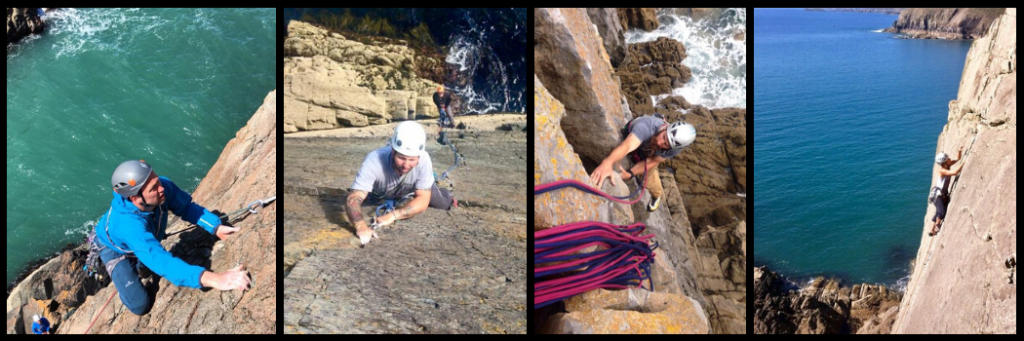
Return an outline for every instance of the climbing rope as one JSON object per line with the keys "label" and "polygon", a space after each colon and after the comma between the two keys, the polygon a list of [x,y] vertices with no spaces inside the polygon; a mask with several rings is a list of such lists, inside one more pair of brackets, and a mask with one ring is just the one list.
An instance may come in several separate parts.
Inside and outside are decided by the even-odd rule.
{"label": "climbing rope", "polygon": [[[621,197],[609,195],[594,187],[578,181],[569,179],[557,181],[537,186],[535,186],[535,195],[541,194],[555,190],[570,187],[578,189],[587,193],[603,197],[612,201],[630,205],[639,201],[642,195],[647,179],[647,162],[645,159],[644,164],[643,182],[639,182],[636,190],[628,196]],[[628,200],[630,198],[639,194],[636,199]]]}
{"label": "climbing rope", "polygon": [[[589,221],[572,223],[534,232],[534,276],[535,280],[534,301],[535,309],[543,307],[591,290],[600,289],[624,289],[632,287],[643,288],[642,283],[648,281],[648,290],[654,291],[650,267],[654,260],[657,243],[652,243],[653,234],[641,235],[646,228],[642,222],[624,226]],[[641,199],[647,176],[646,159],[642,183],[637,179],[638,189],[626,197],[612,196],[584,183],[574,180],[563,180],[535,186],[535,196],[559,189],[570,187],[623,204],[633,204]],[[578,253],[582,250],[599,245],[600,250]],[[635,200],[627,200],[639,193]]]}
{"label": "climbing rope", "polygon": [[442,173],[439,177],[435,175],[436,181],[439,182],[444,180],[448,178],[450,172],[456,169],[461,162],[464,161],[463,157],[459,154],[456,146],[451,143],[447,135],[447,128],[446,119],[442,118],[439,122],[440,130],[441,128],[440,136],[441,144],[449,146],[453,154],[453,158],[454,162],[446,171]]}
{"label": "climbing rope", "polygon": [[[557,277],[538,281],[535,285],[535,308],[539,308],[578,294],[599,288],[610,289],[625,289],[631,287],[642,287],[642,282],[650,279],[650,267],[656,254],[652,251],[658,247],[656,243],[652,245],[649,241],[654,235],[641,235],[645,228],[645,224],[639,223],[627,226],[621,226],[597,222],[581,222],[561,226],[535,233],[535,250],[534,261],[537,266],[534,271],[534,279],[552,276]],[[591,246],[603,246],[605,249],[584,253],[576,253]],[[653,291],[653,282],[649,282],[648,290]]]}
{"label": "climbing rope", "polygon": [[[266,199],[257,200],[248,204],[237,210],[227,214],[218,214],[218,215],[222,222],[229,225],[233,225],[248,217],[249,214],[257,214],[261,208],[276,200],[276,196],[273,196]],[[189,224],[189,226],[178,231],[172,232],[167,234],[167,237],[185,232],[199,226],[194,224]]]}
{"label": "climbing rope", "polygon": [[106,302],[100,310],[96,312],[90,324],[87,328],[83,333],[84,334],[88,334],[89,330],[91,330],[91,328],[95,323],[102,312],[108,305],[114,296],[117,292],[116,290],[112,290],[112,292],[110,296]]}

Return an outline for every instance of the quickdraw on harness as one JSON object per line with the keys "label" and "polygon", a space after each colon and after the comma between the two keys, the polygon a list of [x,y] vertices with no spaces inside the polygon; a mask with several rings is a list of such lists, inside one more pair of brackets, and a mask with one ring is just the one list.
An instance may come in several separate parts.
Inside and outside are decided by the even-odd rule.
{"label": "quickdraw on harness", "polygon": [[[572,223],[535,232],[534,249],[535,278],[534,309],[540,308],[594,289],[625,289],[631,287],[641,287],[644,280],[649,282],[647,290],[653,291],[653,283],[650,279],[650,267],[654,260],[657,244],[649,242],[655,235],[641,235],[646,227],[642,222],[624,226],[592,221]],[[586,184],[573,180],[562,180],[534,187],[536,195],[563,188],[570,187],[624,204],[633,204],[641,199],[647,176],[645,161],[643,182],[637,181],[639,187],[628,197],[612,196]],[[584,253],[578,252],[591,246],[599,246],[605,249]],[[640,193],[634,200],[628,199]]]}

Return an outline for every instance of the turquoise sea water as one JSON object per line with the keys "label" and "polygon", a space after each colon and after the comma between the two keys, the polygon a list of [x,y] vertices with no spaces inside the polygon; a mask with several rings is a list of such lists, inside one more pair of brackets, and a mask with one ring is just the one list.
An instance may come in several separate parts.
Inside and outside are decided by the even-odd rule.
{"label": "turquoise sea water", "polygon": [[895,39],[893,34],[878,32],[898,18],[894,15],[773,9],[756,9],[754,17],[754,206],[754,243],[755,265],[767,264],[796,280],[824,273],[856,282],[895,284],[908,275],[909,265],[919,246],[937,137],[947,119],[949,101],[955,99],[970,41],[918,40]]}
{"label": "turquoise sea water", "polygon": [[245,124],[269,92],[276,88],[277,60],[277,13],[272,9],[70,9],[54,12],[46,18],[50,27],[45,34],[27,39],[7,51],[7,281],[11,282],[20,270],[32,260],[57,252],[63,245],[80,241],[111,200],[110,175],[121,160],[145,158],[160,175],[169,177],[185,190],[192,191],[216,160],[228,140]]}

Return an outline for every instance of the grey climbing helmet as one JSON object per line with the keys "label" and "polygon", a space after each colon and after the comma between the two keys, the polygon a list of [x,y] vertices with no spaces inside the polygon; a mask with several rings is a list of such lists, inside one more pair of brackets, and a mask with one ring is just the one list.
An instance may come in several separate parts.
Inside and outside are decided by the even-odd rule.
{"label": "grey climbing helmet", "polygon": [[147,164],[144,160],[130,160],[122,163],[115,169],[112,178],[112,183],[114,191],[120,195],[126,198],[137,195],[149,178],[155,174],[151,166]]}

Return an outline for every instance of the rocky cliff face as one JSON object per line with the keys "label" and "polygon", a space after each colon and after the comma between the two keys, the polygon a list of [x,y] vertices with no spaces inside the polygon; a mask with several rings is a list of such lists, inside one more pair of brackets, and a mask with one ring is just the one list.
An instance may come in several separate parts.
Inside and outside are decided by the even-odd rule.
{"label": "rocky cliff face", "polygon": [[[688,207],[692,192],[697,192],[693,183],[722,172],[722,192],[734,182],[725,153],[727,147],[720,139],[727,129],[741,129],[744,110],[723,112],[719,130],[709,110],[700,107],[710,125],[700,128],[706,135],[694,145],[707,145],[708,152],[722,153],[721,163],[671,171],[663,167],[664,202],[659,210],[649,214],[643,205],[651,198],[647,193],[641,202],[630,207],[572,190],[562,190],[535,196],[534,227],[538,229],[587,220],[624,224],[641,221],[646,223],[660,245],[652,272],[656,292],[648,293],[642,290],[592,291],[567,300],[557,309],[543,309],[536,314],[538,331],[552,333],[604,333],[608,332],[663,333],[745,333],[746,314],[745,223],[733,213],[723,224],[694,229]],[[689,76],[689,69],[681,65],[686,49],[677,41],[666,39],[626,47],[627,54],[618,69],[630,68],[629,74],[612,70],[608,52],[609,40],[622,40],[621,35],[591,22],[603,12],[565,9],[536,9],[535,49],[534,186],[567,178],[589,183],[588,172],[620,143],[619,129],[632,116],[629,90],[635,87],[643,92],[635,98],[646,97],[652,113],[655,108],[649,103],[651,86],[669,92],[672,84],[681,85]],[[618,197],[631,193],[635,186],[614,178],[601,189]],[[681,115],[676,109],[691,107],[681,96],[659,103],[658,109]],[[676,185],[679,177],[687,177],[686,188]],[[729,195],[741,204],[732,185]],[[744,149],[745,139],[728,139],[740,143],[739,149]],[[701,314],[693,319],[691,305]],[[734,161],[745,164],[745,153]],[[685,154],[699,149],[691,147]]]}
{"label": "rocky cliff face", "polygon": [[[550,319],[537,322],[540,332],[550,333],[708,333],[711,329],[701,304],[695,297],[703,299],[695,287],[696,278],[686,249],[676,249],[687,245],[666,242],[661,248],[653,270],[657,292],[653,293],[636,289],[614,291],[594,290],[566,300],[563,311],[552,314]],[[589,184],[589,178],[571,144],[566,143],[558,123],[565,114],[564,106],[549,92],[539,78],[535,78],[535,149],[538,155],[534,161],[534,185],[565,179],[573,179]],[[543,229],[578,221],[600,221],[626,225],[633,221],[634,215],[630,208],[573,190],[561,190],[537,196],[534,201],[535,229]],[[649,226],[648,231],[659,229],[659,240],[672,238],[667,232],[670,228],[663,219],[659,227]],[[615,187],[628,194],[628,188],[619,179],[604,189]],[[681,267],[690,271],[675,271],[672,259]],[[683,295],[683,286],[687,287],[691,296]],[[686,232],[677,228],[677,232]]]}
{"label": "rocky cliff face", "polygon": [[358,127],[419,118],[439,117],[431,97],[438,84],[417,75],[416,69],[440,69],[441,63],[435,59],[417,55],[409,48],[399,43],[377,42],[365,44],[309,24],[293,20],[288,26],[288,37],[285,41],[284,92],[284,133],[342,127]]}
{"label": "rocky cliff face", "polygon": [[[470,128],[449,131],[450,141],[456,145],[465,162],[438,186],[452,188],[459,207],[447,211],[429,208],[421,214],[378,231],[379,238],[362,248],[344,211],[345,198],[364,157],[370,152],[384,146],[395,124],[367,128],[334,130],[329,133],[352,132],[350,136],[293,134],[285,138],[284,211],[284,334],[330,333],[455,333],[526,334],[527,194],[524,179],[526,175],[526,118],[522,115],[476,115],[459,118],[459,123]],[[437,175],[454,163],[452,151],[428,135],[427,149]],[[376,205],[366,202],[362,216],[371,218]],[[421,122],[431,136],[436,130],[436,123]]]}
{"label": "rocky cliff face", "polygon": [[657,8],[618,8],[618,14],[621,21],[621,25],[624,29],[637,28],[647,31],[651,31],[657,29],[660,24],[657,17]]}
{"label": "rocky cliff face", "polygon": [[794,288],[779,275],[763,267],[755,268],[754,281],[755,294],[754,333],[759,334],[836,334],[840,333],[877,334],[888,334],[899,308],[900,294],[881,285],[859,284],[849,287],[834,279],[817,278],[803,288]]}
{"label": "rocky cliff face", "polygon": [[584,9],[548,9],[536,8],[535,15],[534,75],[546,85],[546,89],[565,106],[565,116],[561,121],[561,129],[565,131],[567,139],[585,162],[596,166],[616,146],[619,132],[625,121],[618,80],[614,73],[600,35]]}
{"label": "rocky cliff face", "polygon": [[45,24],[38,16],[38,8],[7,8],[7,44],[15,43],[29,34],[37,34],[42,32],[45,28]]}
{"label": "rocky cliff face", "polygon": [[892,27],[886,29],[885,32],[905,34],[912,38],[933,39],[976,39],[983,36],[994,19],[1003,13],[1004,9],[966,8],[945,8],[939,9],[917,8],[907,8],[900,12],[900,16],[894,23]]}
{"label": "rocky cliff face", "polygon": [[[960,146],[964,146],[963,169],[950,188],[950,201],[941,233],[934,237],[927,237],[935,207],[929,205],[922,232],[922,243],[917,255],[912,276],[893,329],[893,333],[1016,333],[1015,251],[1016,243],[1016,10],[1012,8],[993,22],[985,36],[975,41],[968,53],[957,98],[950,102],[947,124],[939,136],[936,151],[955,152]],[[933,187],[939,176],[936,171],[933,175]]]}
{"label": "rocky cliff face", "polygon": [[[241,262],[251,274],[253,287],[245,292],[219,292],[175,287],[165,280],[160,280],[151,312],[144,316],[137,316],[129,312],[115,296],[104,310],[103,305],[116,291],[109,281],[101,282],[86,278],[82,268],[86,252],[80,249],[66,251],[24,280],[8,297],[8,333],[24,332],[30,328],[33,314],[45,315],[53,323],[57,333],[84,334],[95,316],[97,320],[88,333],[275,333],[277,317],[277,259],[276,202],[250,215],[235,225],[242,228],[238,234],[224,241],[218,241],[203,229],[187,229],[189,224],[174,217],[169,223],[168,232],[185,231],[165,239],[163,246],[176,256],[191,264],[203,266],[214,271],[224,271]],[[248,122],[225,147],[221,155],[192,195],[194,201],[209,209],[230,212],[256,200],[276,196],[276,160],[277,102],[275,90],[267,96],[263,104]]]}

